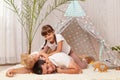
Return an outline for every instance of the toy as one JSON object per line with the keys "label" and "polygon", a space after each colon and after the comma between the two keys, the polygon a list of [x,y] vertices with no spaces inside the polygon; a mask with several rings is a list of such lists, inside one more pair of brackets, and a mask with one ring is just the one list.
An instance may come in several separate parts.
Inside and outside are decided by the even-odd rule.
{"label": "toy", "polygon": [[83,55],[78,57],[80,58],[80,60],[87,62],[89,64],[93,63],[94,61],[95,63],[95,58],[93,56],[89,56]]}
{"label": "toy", "polygon": [[107,72],[108,68],[106,64],[99,62],[93,64],[94,70],[94,72],[97,68],[99,72]]}
{"label": "toy", "polygon": [[120,70],[120,66],[119,66],[114,69],[119,70]]}
{"label": "toy", "polygon": [[95,61],[94,57],[90,56],[87,56],[84,58],[88,64],[90,64],[94,62]]}

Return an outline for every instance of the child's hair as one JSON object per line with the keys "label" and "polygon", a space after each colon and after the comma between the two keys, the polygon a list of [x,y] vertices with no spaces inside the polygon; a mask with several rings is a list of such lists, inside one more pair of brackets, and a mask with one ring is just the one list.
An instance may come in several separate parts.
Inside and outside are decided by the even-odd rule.
{"label": "child's hair", "polygon": [[35,64],[33,68],[32,69],[33,73],[40,74],[42,74],[43,71],[41,66],[46,62],[43,60],[38,60]]}
{"label": "child's hair", "polygon": [[[42,27],[41,34],[43,36],[45,36],[52,32],[54,32],[54,30],[51,25],[45,25]],[[43,50],[45,45],[46,45],[47,41],[48,40],[45,40],[45,42],[42,48]],[[54,34],[55,40],[56,45],[57,44],[56,37]]]}
{"label": "child's hair", "polygon": [[54,32],[54,30],[51,25],[44,25],[42,28],[41,35],[44,36],[52,32]]}
{"label": "child's hair", "polygon": [[31,55],[28,55],[23,61],[25,66],[30,69],[32,69],[36,61],[35,60]]}

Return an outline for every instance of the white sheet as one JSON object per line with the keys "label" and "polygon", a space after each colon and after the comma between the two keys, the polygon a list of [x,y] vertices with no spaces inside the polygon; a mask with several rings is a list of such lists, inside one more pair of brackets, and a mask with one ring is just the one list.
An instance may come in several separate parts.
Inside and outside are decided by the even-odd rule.
{"label": "white sheet", "polygon": [[[91,66],[90,65],[88,69],[84,69],[82,74],[50,74],[44,75],[30,74],[16,74],[14,77],[10,78],[5,76],[5,72],[8,70],[2,71],[0,73],[0,80],[120,80],[120,71],[114,70],[108,70],[108,72],[105,72],[101,73],[97,71],[93,71],[93,67]],[[23,65],[18,64],[20,65],[13,66],[15,67],[10,67],[13,68],[20,67]]]}

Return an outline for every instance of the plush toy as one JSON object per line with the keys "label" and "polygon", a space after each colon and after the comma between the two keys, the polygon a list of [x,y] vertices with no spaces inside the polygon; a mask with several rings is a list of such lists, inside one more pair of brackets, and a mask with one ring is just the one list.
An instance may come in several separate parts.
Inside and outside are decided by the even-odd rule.
{"label": "plush toy", "polygon": [[119,70],[120,70],[120,66],[119,66],[114,69]]}
{"label": "plush toy", "polygon": [[80,58],[80,60],[87,62],[89,64],[93,63],[94,61],[95,63],[95,58],[93,56],[89,56],[83,55],[78,57]]}
{"label": "plush toy", "polygon": [[108,68],[106,64],[99,62],[97,62],[93,64],[94,70],[94,72],[97,68],[99,72],[107,72]]}
{"label": "plush toy", "polygon": [[84,58],[88,64],[90,64],[94,62],[95,62],[95,61],[94,57],[90,56],[87,56]]}

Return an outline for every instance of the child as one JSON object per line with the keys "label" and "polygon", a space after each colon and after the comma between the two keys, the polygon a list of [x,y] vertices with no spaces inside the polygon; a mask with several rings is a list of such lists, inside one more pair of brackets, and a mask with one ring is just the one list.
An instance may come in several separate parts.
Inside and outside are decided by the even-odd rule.
{"label": "child", "polygon": [[53,28],[51,27],[53,26],[47,25],[46,25],[42,27],[41,35],[45,38],[45,42],[42,48],[43,53],[44,52],[47,52],[48,49],[52,49],[52,52],[48,55],[51,55],[59,52],[63,52],[71,56],[74,60],[80,67],[84,69],[85,68],[87,68],[87,63],[83,61],[80,61],[79,57],[74,53],[70,46],[66,41],[61,34],[55,34],[55,32]]}

